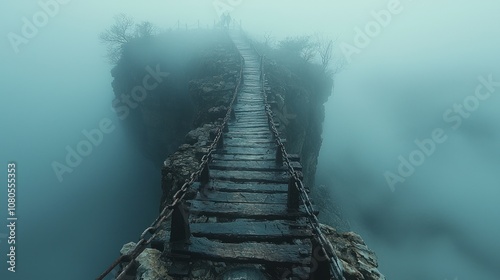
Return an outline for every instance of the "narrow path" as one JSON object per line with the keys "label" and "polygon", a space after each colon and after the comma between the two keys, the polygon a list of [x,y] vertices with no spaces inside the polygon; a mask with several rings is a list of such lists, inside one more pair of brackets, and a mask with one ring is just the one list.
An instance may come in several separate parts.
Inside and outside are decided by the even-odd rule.
{"label": "narrow path", "polygon": [[[293,271],[298,274],[309,272],[312,247],[311,242],[312,234],[306,223],[304,209],[290,210],[287,206],[287,197],[289,176],[285,167],[275,161],[276,146],[269,128],[261,88],[259,55],[241,38],[234,35],[233,39],[245,62],[243,73],[243,84],[234,107],[236,118],[228,124],[228,132],[224,133],[224,146],[216,151],[210,166],[210,182],[203,187],[198,182],[192,187],[200,189],[196,197],[188,202],[190,215],[197,217],[198,223],[191,223],[191,241],[189,245],[176,249],[176,253],[190,256],[194,259],[208,259],[217,261],[260,264],[284,268],[301,267]],[[199,217],[206,217],[205,221],[199,222]]]}

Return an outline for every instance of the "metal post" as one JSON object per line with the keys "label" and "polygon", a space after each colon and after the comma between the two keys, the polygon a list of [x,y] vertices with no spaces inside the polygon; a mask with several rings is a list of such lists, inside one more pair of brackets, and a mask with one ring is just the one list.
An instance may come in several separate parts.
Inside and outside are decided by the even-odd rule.
{"label": "metal post", "polygon": [[288,185],[287,203],[288,209],[289,210],[298,210],[299,206],[299,200],[300,196],[299,191],[296,186],[296,182],[294,178],[295,177],[290,177]]}
{"label": "metal post", "polygon": [[276,165],[280,166],[283,165],[283,155],[280,147],[278,146],[277,145],[276,151],[275,162],[276,160]]}
{"label": "metal post", "polygon": [[217,148],[223,148],[224,144],[223,137],[222,134],[217,143]]}
{"label": "metal post", "polygon": [[234,108],[231,108],[231,110],[230,115],[232,120],[236,120],[236,117]]}
{"label": "metal post", "polygon": [[171,226],[170,243],[179,243],[183,242],[187,243],[189,240],[191,235],[188,217],[189,215],[185,208],[184,204],[180,201],[174,208],[172,215],[171,222]]}
{"label": "metal post", "polygon": [[200,175],[200,182],[202,186],[207,185],[210,179],[210,175],[208,163],[204,166],[204,167]]}

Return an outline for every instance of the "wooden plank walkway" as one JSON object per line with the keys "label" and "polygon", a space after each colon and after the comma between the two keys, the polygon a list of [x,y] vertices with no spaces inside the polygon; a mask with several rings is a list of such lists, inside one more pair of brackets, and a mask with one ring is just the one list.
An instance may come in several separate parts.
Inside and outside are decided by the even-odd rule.
{"label": "wooden plank walkway", "polygon": [[[275,267],[291,268],[298,266],[305,267],[307,271],[311,261],[312,246],[311,242],[312,234],[306,223],[306,213],[302,206],[295,210],[287,208],[287,204],[289,175],[286,168],[275,161],[276,145],[270,131],[264,107],[264,99],[261,92],[260,69],[260,60],[258,55],[245,41],[233,37],[234,42],[245,60],[243,84],[234,108],[236,118],[228,123],[228,132],[224,133],[224,146],[216,151],[210,164],[210,180],[208,184],[195,183],[192,187],[200,189],[195,198],[186,201],[191,221],[197,221],[190,224],[191,235],[190,242],[181,246],[174,246],[171,252],[180,255],[186,255],[193,259],[198,259],[242,263],[263,264]],[[293,165],[298,170],[302,170],[297,156],[292,156]],[[206,218],[206,222],[200,222],[200,218]]]}

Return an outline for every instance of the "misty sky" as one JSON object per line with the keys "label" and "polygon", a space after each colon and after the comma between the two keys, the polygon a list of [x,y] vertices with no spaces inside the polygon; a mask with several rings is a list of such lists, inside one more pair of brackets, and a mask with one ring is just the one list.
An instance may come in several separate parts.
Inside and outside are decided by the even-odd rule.
{"label": "misty sky", "polygon": [[[475,94],[480,76],[500,82],[500,1],[486,0],[480,2],[387,0],[365,1],[265,1],[261,0],[201,1],[118,1],[74,0],[60,6],[59,11],[15,52],[8,36],[12,33],[21,34],[24,16],[29,19],[42,9],[36,1],[5,1],[0,4],[0,70],[2,86],[0,108],[0,132],[0,178],[6,178],[6,163],[12,159],[19,164],[19,255],[19,274],[7,274],[4,260],[0,266],[1,279],[90,279],[118,254],[121,244],[135,240],[143,229],[155,218],[160,191],[159,173],[124,136],[119,121],[110,109],[112,97],[110,67],[105,60],[106,48],[100,44],[96,35],[113,23],[113,16],[124,12],[139,20],[149,20],[163,29],[176,28],[178,22],[189,27],[212,25],[219,15],[215,6],[232,2],[231,13],[258,40],[267,32],[277,41],[288,36],[320,34],[337,40],[335,56],[345,67],[335,78],[335,89],[327,104],[323,147],[319,161],[317,183],[327,185],[344,209],[344,216],[379,257],[380,269],[390,280],[453,279],[497,280],[499,275],[500,197],[500,134],[499,123],[500,87],[464,118],[457,129],[442,117],[446,112]],[[66,145],[76,145],[82,138],[81,130],[95,128],[102,118],[110,118],[117,127],[61,184],[51,169],[51,162],[64,160]],[[399,156],[407,159],[417,147],[414,141],[430,138],[434,129],[442,129],[447,137],[404,182],[395,184],[393,193],[384,176],[387,171],[398,174]],[[347,45],[355,47],[356,28],[363,30],[374,21],[374,12],[378,14],[389,7],[397,11],[381,29],[353,54],[347,57],[343,53]],[[5,244],[0,238],[0,253],[4,256]],[[1,201],[0,216],[7,216]],[[93,252],[99,252],[100,258],[92,259]]]}

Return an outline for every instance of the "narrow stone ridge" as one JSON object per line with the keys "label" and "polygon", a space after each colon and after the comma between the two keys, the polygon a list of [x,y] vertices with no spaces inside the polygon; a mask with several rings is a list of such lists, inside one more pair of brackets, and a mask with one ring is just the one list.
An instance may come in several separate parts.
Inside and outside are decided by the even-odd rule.
{"label": "narrow stone ridge", "polygon": [[[280,268],[291,272],[286,275],[304,276],[308,274],[311,262],[312,242],[312,234],[306,223],[306,212],[300,207],[296,210],[287,208],[287,196],[289,176],[284,164],[277,164],[275,159],[276,145],[269,127],[262,93],[260,75],[260,59],[258,54],[241,38],[234,34],[233,39],[245,62],[243,70],[243,83],[234,108],[235,116],[228,124],[228,132],[224,132],[224,145],[216,151],[210,164],[210,180],[208,184],[195,183],[192,187],[199,190],[195,198],[187,201],[190,215],[191,235],[189,244],[172,248],[172,253],[188,256],[192,259],[210,260],[234,263],[263,264],[267,267]],[[297,170],[301,169],[298,158],[294,157],[294,166]]]}

